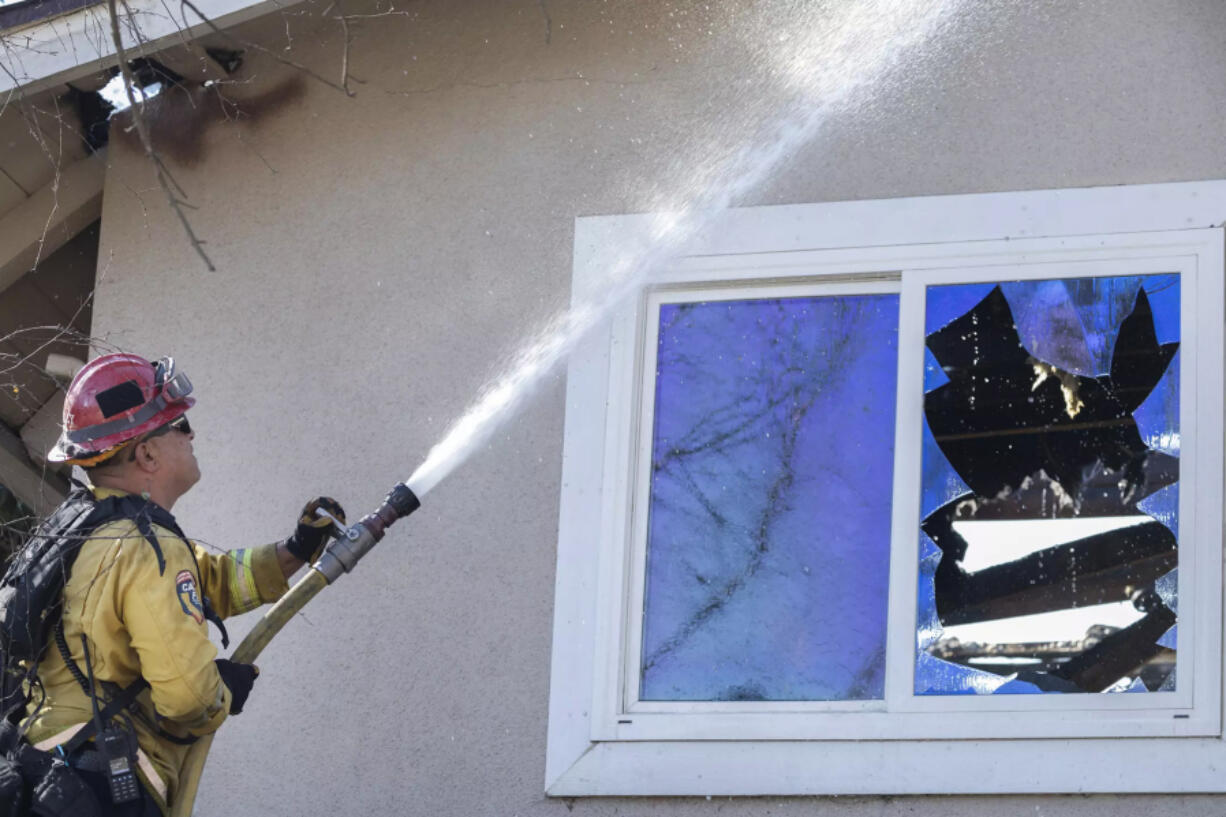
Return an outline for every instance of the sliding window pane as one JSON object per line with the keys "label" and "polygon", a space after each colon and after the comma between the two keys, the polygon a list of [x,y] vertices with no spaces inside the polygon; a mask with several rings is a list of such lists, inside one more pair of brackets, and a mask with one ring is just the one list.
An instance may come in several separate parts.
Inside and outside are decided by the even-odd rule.
{"label": "sliding window pane", "polygon": [[640,699],[653,701],[844,700],[883,697],[896,383],[898,296],[889,294],[665,304],[659,310],[641,671]]}
{"label": "sliding window pane", "polygon": [[918,649],[916,694],[1138,692],[1175,689],[1177,522],[1179,462],[1180,278],[1175,274],[929,286],[926,295],[926,354]]}

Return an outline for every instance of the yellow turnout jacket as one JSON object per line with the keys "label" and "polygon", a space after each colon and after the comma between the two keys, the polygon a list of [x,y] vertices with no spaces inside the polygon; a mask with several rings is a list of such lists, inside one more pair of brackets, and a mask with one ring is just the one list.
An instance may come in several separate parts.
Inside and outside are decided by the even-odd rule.
{"label": "yellow turnout jacket", "polygon": [[[141,752],[137,759],[143,781],[164,808],[174,799],[181,765],[192,737],[214,732],[227,717],[231,697],[213,662],[218,652],[209,637],[202,599],[207,598],[220,618],[240,614],[277,599],[288,590],[273,544],[216,554],[156,524],[152,526],[162,557],[132,520],[112,520],[93,532],[78,553],[64,590],[63,627],[72,658],[85,671],[81,634],[87,639],[95,680],[111,684],[107,697],[143,677],[151,686],[138,697],[134,720]],[[93,717],[90,702],[52,641],[39,663],[38,672],[46,698],[35,688],[29,708],[29,742],[46,749],[67,741],[79,726]],[[123,492],[94,488],[94,495],[100,500]]]}

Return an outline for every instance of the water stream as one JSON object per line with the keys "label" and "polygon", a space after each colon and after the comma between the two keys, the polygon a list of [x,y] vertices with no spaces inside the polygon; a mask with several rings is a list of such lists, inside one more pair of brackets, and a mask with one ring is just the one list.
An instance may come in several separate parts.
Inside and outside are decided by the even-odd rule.
{"label": "water stream", "polygon": [[966,0],[792,0],[772,15],[770,34],[758,48],[767,85],[756,98],[772,107],[749,128],[737,127],[748,139],[739,149],[690,152],[685,188],[658,192],[648,241],[625,248],[617,263],[610,266],[604,285],[576,298],[570,309],[557,313],[526,341],[503,372],[486,385],[466,412],[447,431],[406,483],[422,498],[503,425],[576,344],[624,300],[649,281],[654,271],[702,241],[704,232],[721,212],[768,180],[795,151],[813,139],[832,118],[852,113],[867,103],[886,78],[919,62],[945,39],[943,35],[957,20]]}

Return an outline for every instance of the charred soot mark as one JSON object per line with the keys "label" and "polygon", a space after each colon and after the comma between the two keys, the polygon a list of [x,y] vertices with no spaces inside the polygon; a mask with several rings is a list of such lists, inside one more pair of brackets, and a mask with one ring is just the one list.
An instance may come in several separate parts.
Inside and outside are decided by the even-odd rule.
{"label": "charred soot mark", "polygon": [[[230,90],[237,86],[176,84],[145,104],[144,113],[155,149],[161,154],[180,166],[194,167],[205,157],[206,135],[211,128],[224,124],[250,128],[299,101],[305,95],[305,81],[299,76],[292,76],[262,92],[240,95]],[[111,120],[113,140],[134,151],[142,151],[138,135],[133,127],[130,110],[114,114]]]}

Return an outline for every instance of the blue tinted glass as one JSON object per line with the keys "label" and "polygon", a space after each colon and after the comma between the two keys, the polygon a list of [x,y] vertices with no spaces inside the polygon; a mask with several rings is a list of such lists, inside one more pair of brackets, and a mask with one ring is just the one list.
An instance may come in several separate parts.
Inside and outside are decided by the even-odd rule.
{"label": "blue tinted glass", "polygon": [[1117,691],[1137,692],[1174,690],[1177,602],[1180,286],[1178,274],[935,286],[927,288],[924,427],[915,691],[919,694],[1017,694]]}
{"label": "blue tinted glass", "polygon": [[659,318],[640,697],[645,700],[829,700],[879,698],[883,695],[897,350],[898,297],[892,294],[662,305]]}

